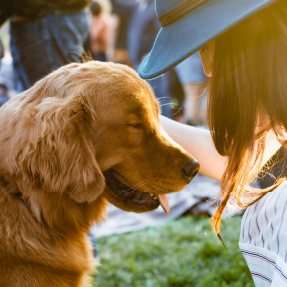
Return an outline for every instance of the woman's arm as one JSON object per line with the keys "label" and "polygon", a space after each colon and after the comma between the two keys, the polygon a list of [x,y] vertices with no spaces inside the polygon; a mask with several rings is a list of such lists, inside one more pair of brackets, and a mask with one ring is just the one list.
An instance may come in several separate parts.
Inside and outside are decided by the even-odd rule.
{"label": "woman's arm", "polygon": [[[200,168],[199,172],[202,174],[220,181],[225,170],[227,164],[228,158],[220,155],[215,148],[210,132],[207,130],[202,129],[185,125],[169,119],[163,116],[160,116],[160,120],[162,125],[164,129],[172,139],[180,145],[189,153],[197,159],[200,164]],[[267,137],[267,141],[262,166],[265,164],[280,147],[281,145],[277,140],[275,136],[271,132]]]}

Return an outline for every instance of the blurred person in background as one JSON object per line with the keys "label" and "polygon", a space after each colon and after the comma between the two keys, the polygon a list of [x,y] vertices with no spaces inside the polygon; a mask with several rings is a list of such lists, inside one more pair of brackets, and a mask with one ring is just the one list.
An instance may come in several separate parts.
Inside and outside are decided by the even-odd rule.
{"label": "blurred person in background", "polygon": [[91,2],[89,0],[16,0],[0,4],[0,9],[2,17],[1,22],[5,17],[11,19],[11,32],[10,46],[15,74],[21,83],[23,91],[30,88],[36,81],[61,66],[73,62],[80,62],[84,42],[88,34],[88,15],[84,8]]}
{"label": "blurred person in background", "polygon": [[[0,107],[6,103],[9,99],[8,93],[8,89],[6,85],[5,84],[0,82]],[[0,40],[0,70],[1,68],[1,61],[4,56],[4,47],[3,47],[1,39]],[[1,11],[0,13],[0,21],[1,19]],[[1,27],[1,23],[0,25]]]}
{"label": "blurred person in background", "polygon": [[0,84],[0,107],[6,103],[9,99],[8,93],[8,89],[6,85],[1,83]]}
{"label": "blurred person in background", "polygon": [[111,0],[112,6],[112,12],[113,16],[117,19],[117,26],[115,40],[113,60],[114,62],[119,63],[125,64],[133,68],[133,65],[129,58],[127,47],[127,35],[128,27],[133,8],[136,3],[136,0]]}
{"label": "blurred person in background", "polygon": [[4,56],[4,50],[1,39],[0,40],[0,61]]}
{"label": "blurred person in background", "polygon": [[[126,1],[122,0],[112,0],[113,8],[113,14],[117,15],[119,19],[119,24],[114,61],[130,65],[130,60],[134,69],[137,70],[141,62],[151,48],[156,35],[160,28],[160,25],[157,19],[154,6],[154,2],[146,0],[136,1],[130,0]],[[149,83],[153,88],[156,98],[158,99],[161,106],[162,114],[169,118],[172,118],[172,112],[168,87],[168,79],[167,74],[163,76],[149,81]]]}
{"label": "blurred person in background", "polygon": [[[160,28],[160,27],[155,10],[154,2],[146,0],[137,1],[133,2],[129,1],[126,3],[121,0],[114,0],[114,12],[116,15],[118,10],[120,15],[124,14],[129,15],[130,18],[127,26],[126,41],[126,45],[129,58],[133,64],[134,69],[137,70],[141,62],[150,50],[152,48],[153,42]],[[156,97],[159,101],[163,115],[169,118],[172,118],[172,114],[168,86],[168,79],[167,75],[163,75],[163,76],[149,81],[149,83],[153,89]]]}
{"label": "blurred person in background", "polygon": [[90,7],[91,17],[91,23],[89,31],[89,35],[90,49],[94,60],[103,61],[103,62],[107,61],[107,55],[106,55],[108,47],[109,40],[111,36],[110,33],[110,27],[109,29],[111,18],[107,14],[103,12],[102,6],[97,2],[92,2]]}
{"label": "blurred person in background", "polygon": [[183,88],[185,98],[184,103],[184,107],[183,122],[189,125],[196,126],[200,124],[200,111],[199,106],[201,98],[203,91],[203,83],[207,78],[204,73],[204,72],[200,56],[201,55],[197,52],[192,55],[176,66],[174,69]]}

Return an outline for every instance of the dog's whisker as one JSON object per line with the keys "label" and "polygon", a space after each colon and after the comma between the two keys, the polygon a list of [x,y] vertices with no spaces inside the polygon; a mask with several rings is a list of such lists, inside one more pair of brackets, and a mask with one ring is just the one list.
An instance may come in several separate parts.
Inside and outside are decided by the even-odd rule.
{"label": "dog's whisker", "polygon": [[[152,188],[152,189],[156,189],[155,188],[162,180],[163,179],[159,180],[155,185],[152,185],[145,190],[144,192],[140,192],[142,193],[140,194],[147,193],[148,190]],[[158,175],[157,179],[159,177]]]}
{"label": "dog's whisker", "polygon": [[177,110],[174,114],[173,112],[173,116],[180,112],[183,108],[183,106],[181,106],[178,111]]}
{"label": "dog's whisker", "polygon": [[[139,188],[139,187],[144,185],[148,183],[149,181],[145,183],[144,183],[139,186],[136,187]],[[133,192],[138,190],[136,188],[131,191],[129,192]],[[123,199],[127,196],[127,192],[125,196]],[[128,191],[129,191],[129,190],[128,189]],[[142,193],[142,192],[141,191],[141,193]]]}
{"label": "dog's whisker", "polygon": [[145,184],[148,184],[146,183],[150,181],[148,180],[144,180],[146,181],[143,181],[132,187],[127,190],[128,191],[130,191],[132,188],[132,191],[136,190],[136,189]]}
{"label": "dog's whisker", "polygon": [[[131,192],[138,191],[135,189],[133,189]],[[147,183],[140,185],[142,186],[148,183],[147,181]],[[142,191],[141,194],[143,193]],[[139,185],[138,187],[140,187]]]}
{"label": "dog's whisker", "polygon": [[172,106],[172,103],[167,103],[163,104],[160,104],[160,107],[168,105]]}
{"label": "dog's whisker", "polygon": [[156,180],[158,180],[156,184],[153,184],[149,187],[154,189],[155,189],[155,188],[163,179],[162,177],[159,181],[158,178],[162,176],[160,175],[159,174],[156,178]]}
{"label": "dog's whisker", "polygon": [[151,187],[148,187],[144,192],[146,193]]}
{"label": "dog's whisker", "polygon": [[116,199],[118,196],[120,198],[119,194],[120,195],[121,194],[121,191],[120,191],[116,193],[115,191],[115,196],[112,197],[112,200]]}
{"label": "dog's whisker", "polygon": [[139,184],[135,186],[134,187],[127,190],[126,192],[131,192],[129,193],[137,191],[138,188],[146,184],[148,184],[149,181],[144,182],[146,183]]}
{"label": "dog's whisker", "polygon": [[[159,180],[155,185],[151,185],[149,188],[149,189],[152,188],[154,190],[158,190],[156,188],[160,183],[163,179],[163,178]],[[146,192],[146,191],[145,190],[145,192]]]}
{"label": "dog's whisker", "polygon": [[[145,185],[145,184],[149,183],[149,180],[145,180],[141,182],[125,191],[126,193],[126,194],[123,199],[127,196],[127,192],[132,192],[137,191],[135,190],[141,186]],[[114,199],[118,197],[119,195],[120,193],[121,195],[121,191],[119,191],[119,192],[115,194],[115,196],[111,199]]]}
{"label": "dog's whisker", "polygon": [[166,183],[162,186],[161,187],[160,191],[164,191],[167,185],[167,183]]}
{"label": "dog's whisker", "polygon": [[[162,185],[164,182],[162,182],[160,186],[156,189],[159,194],[160,190],[160,189]],[[163,179],[162,178],[162,180],[163,180]]]}
{"label": "dog's whisker", "polygon": [[119,191],[116,193],[115,191],[115,195],[116,196],[112,197],[112,201],[113,200],[119,197],[121,199],[120,195],[122,192],[123,191]]}

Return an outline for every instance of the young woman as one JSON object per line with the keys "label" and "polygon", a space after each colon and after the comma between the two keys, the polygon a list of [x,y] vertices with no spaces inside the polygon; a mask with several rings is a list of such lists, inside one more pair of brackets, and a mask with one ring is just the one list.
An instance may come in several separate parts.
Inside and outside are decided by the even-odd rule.
{"label": "young woman", "polygon": [[241,232],[239,245],[249,267],[256,286],[287,286],[287,193],[287,184],[282,180],[268,190],[257,190],[249,188],[248,185],[267,161],[282,145],[286,145],[287,111],[287,0],[156,0],[156,7],[162,27],[152,50],[141,65],[139,72],[144,79],[158,76],[179,63],[195,51],[199,49],[206,74],[211,77],[208,110],[208,117],[210,132],[182,125],[162,117],[162,124],[171,137],[197,158],[201,166],[200,172],[221,181],[222,185],[222,201],[213,219],[212,225],[215,232],[219,234],[221,215],[228,204],[247,209],[242,220]]}

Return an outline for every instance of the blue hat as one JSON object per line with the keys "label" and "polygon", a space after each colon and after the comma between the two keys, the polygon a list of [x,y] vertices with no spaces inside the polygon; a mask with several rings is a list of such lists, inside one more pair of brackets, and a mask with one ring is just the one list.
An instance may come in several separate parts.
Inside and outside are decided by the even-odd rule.
{"label": "blue hat", "polygon": [[275,3],[278,0],[155,0],[156,12],[161,23],[162,27],[158,34],[151,51],[140,65],[138,72],[141,77],[145,79],[149,79],[154,78],[164,73],[175,66],[205,45],[217,36],[236,24],[269,4]]}

